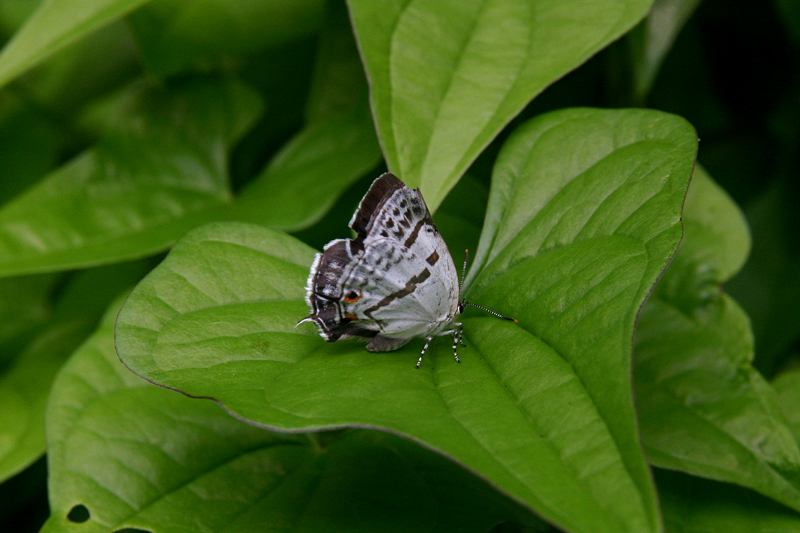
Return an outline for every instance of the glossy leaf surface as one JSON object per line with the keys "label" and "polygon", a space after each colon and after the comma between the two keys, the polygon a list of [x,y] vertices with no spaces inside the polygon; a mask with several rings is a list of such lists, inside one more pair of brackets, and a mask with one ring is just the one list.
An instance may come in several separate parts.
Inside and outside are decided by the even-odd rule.
{"label": "glossy leaf surface", "polygon": [[749,234],[742,214],[728,196],[698,167],[687,197],[684,217],[686,232],[683,244],[640,316],[635,353],[635,385],[643,438],[649,459],[655,465],[747,486],[800,511],[800,453],[771,387],[752,366],[753,344],[748,318],[735,301],[720,290],[719,285],[737,272],[746,259],[749,249]]}
{"label": "glossy leaf surface", "polygon": [[350,0],[348,4],[371,86],[371,101],[381,143],[389,169],[412,187],[420,187],[432,212],[436,209],[470,164],[503,127],[538,93],[624,33],[646,15],[651,0],[585,0],[567,3],[556,0],[489,0],[478,2],[443,2],[436,0]]}
{"label": "glossy leaf surface", "polygon": [[[314,251],[292,238],[264,228],[235,224],[215,224],[196,230],[179,243],[164,262],[132,294],[117,319],[117,350],[130,369],[154,381],[202,397],[213,397],[237,415],[261,425],[293,431],[349,426],[376,427],[401,433],[455,459],[551,521],[570,531],[657,531],[658,518],[649,473],[638,442],[630,388],[630,357],[633,323],[641,303],[680,241],[680,212],[694,157],[695,133],[682,119],[656,112],[579,109],[550,114],[528,123],[509,141],[498,162],[488,208],[483,272],[475,278],[479,302],[520,320],[519,325],[484,317],[465,319],[466,343],[461,365],[455,364],[446,342],[435,342],[420,371],[413,368],[421,344],[417,341],[392,354],[372,354],[356,343],[325,344],[310,325],[293,326],[307,313],[303,290]],[[576,197],[582,198],[581,209],[568,209]],[[508,204],[510,190],[521,203]]]}

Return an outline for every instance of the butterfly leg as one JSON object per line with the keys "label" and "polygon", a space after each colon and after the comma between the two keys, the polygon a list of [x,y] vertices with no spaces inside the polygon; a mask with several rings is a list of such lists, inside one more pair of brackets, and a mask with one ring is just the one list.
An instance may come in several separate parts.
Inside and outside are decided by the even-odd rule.
{"label": "butterfly leg", "polygon": [[463,324],[461,323],[454,323],[453,325],[457,326],[459,330],[459,335],[458,340],[460,344],[464,347],[466,347],[466,345],[463,340]]}
{"label": "butterfly leg", "polygon": [[454,329],[452,330],[453,338],[453,343],[454,357],[457,363],[461,362],[459,358],[458,359],[457,351],[460,338],[459,330],[458,329]]}
{"label": "butterfly leg", "polygon": [[434,336],[431,336],[427,337],[426,342],[421,353],[421,355],[417,363],[415,368],[418,369],[420,366],[423,358]]}
{"label": "butterfly leg", "polygon": [[461,323],[453,323],[454,328],[438,333],[437,335],[453,335],[453,343],[454,357],[457,363],[461,362],[457,354],[457,350],[459,342],[463,345],[463,341],[461,340],[463,328]]}

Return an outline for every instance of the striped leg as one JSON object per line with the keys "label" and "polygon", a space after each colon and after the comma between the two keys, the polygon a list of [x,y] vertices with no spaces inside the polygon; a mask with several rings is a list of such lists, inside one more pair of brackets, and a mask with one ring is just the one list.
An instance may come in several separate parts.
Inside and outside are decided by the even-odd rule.
{"label": "striped leg", "polygon": [[458,359],[457,350],[459,342],[465,346],[462,339],[463,333],[463,325],[460,323],[453,323],[454,328],[438,333],[438,335],[452,335],[454,343],[453,342],[454,357],[457,363],[461,363],[459,357]]}
{"label": "striped leg", "polygon": [[423,357],[427,350],[434,336],[430,336],[426,338],[426,342],[421,353],[421,355],[417,363],[415,368],[417,369],[420,367]]}
{"label": "striped leg", "polygon": [[465,347],[466,347],[466,345],[463,340],[463,324],[461,323],[454,323],[453,325],[457,326],[459,330],[459,335],[458,340],[461,345]]}
{"label": "striped leg", "polygon": [[454,357],[457,363],[460,363],[460,359],[458,358],[457,351],[459,340],[460,339],[459,330],[455,329],[453,331],[453,343]]}

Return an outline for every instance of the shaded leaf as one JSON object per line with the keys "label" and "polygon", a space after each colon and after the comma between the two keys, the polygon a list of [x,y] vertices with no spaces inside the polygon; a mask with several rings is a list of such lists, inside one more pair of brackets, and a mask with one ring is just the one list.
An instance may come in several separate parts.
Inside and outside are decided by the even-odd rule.
{"label": "shaded leaf", "polygon": [[654,82],[664,58],[670,50],[679,32],[700,3],[700,0],[655,0],[650,11],[643,21],[627,35],[628,44],[631,54],[633,82],[633,93],[634,101],[643,102]]}
{"label": "shaded leaf", "polygon": [[789,35],[796,45],[800,43],[800,6],[795,2],[791,0],[773,0],[773,4],[778,12],[780,21],[784,24]]}
{"label": "shaded leaf", "polygon": [[460,273],[464,251],[468,249],[472,255],[476,252],[488,200],[488,191],[484,184],[467,173],[458,183],[448,195],[437,212],[436,217],[436,227],[442,235]]}
{"label": "shaded leaf", "polygon": [[319,30],[323,22],[324,0],[272,0],[268,2],[255,2],[247,0],[195,0],[191,2],[180,0],[154,0],[127,18],[134,32],[145,63],[157,76],[168,76],[189,70],[210,71],[240,66],[244,58],[279,44],[309,35]]}
{"label": "shaded leaf", "polygon": [[7,89],[22,95],[50,117],[58,121],[65,130],[74,137],[76,132],[68,129],[75,120],[75,115],[95,99],[126,84],[141,73],[138,55],[130,32],[124,21],[120,20],[109,24],[65,47],[39,64]]}
{"label": "shaded leaf", "polygon": [[[240,417],[265,426],[295,431],[351,426],[376,427],[403,434],[455,459],[559,526],[570,531],[657,531],[659,519],[648,469],[639,446],[630,388],[630,346],[636,311],[680,241],[680,212],[696,146],[692,128],[676,117],[650,111],[602,111],[584,109],[551,114],[528,123],[510,140],[499,159],[487,213],[491,250],[484,253],[484,270],[475,280],[482,303],[520,319],[520,326],[492,318],[465,319],[466,344],[461,366],[453,363],[451,347],[435,342],[420,371],[413,368],[421,344],[417,341],[392,354],[371,354],[356,343],[325,344],[312,327],[294,325],[308,311],[302,297],[313,250],[283,234],[246,224],[214,224],[194,231],[177,244],[165,261],[134,290],[118,317],[116,343],[121,358],[136,373],[194,396],[215,398]],[[530,246],[539,236],[549,247]],[[520,204],[507,205],[510,192]],[[568,209],[582,198],[581,209]],[[540,203],[530,200],[543,190]]]}
{"label": "shaded leaf", "polygon": [[333,2],[320,41],[317,64],[307,107],[305,127],[287,143],[271,161],[259,177],[242,191],[232,211],[232,217],[242,220],[257,222],[288,231],[298,230],[317,222],[331,207],[344,190],[379,163],[381,156],[368,103],[368,88],[344,7]]}
{"label": "shaded leaf", "polygon": [[489,0],[482,2],[439,2],[435,0],[350,0],[348,4],[371,86],[371,99],[382,147],[390,170],[412,187],[420,187],[432,212],[436,209],[470,164],[502,128],[538,93],[628,30],[645,15],[651,4],[650,0],[598,0],[564,3],[557,0],[544,0],[533,3],[522,0]]}
{"label": "shaded leaf", "polygon": [[780,366],[780,359],[800,337],[800,271],[797,267],[800,262],[800,220],[796,206],[798,189],[794,175],[785,179],[778,179],[761,195],[750,204],[746,213],[754,235],[753,252],[739,275],[726,284],[726,289],[740,302],[750,316],[757,345],[755,365],[766,377],[773,377]]}
{"label": "shaded leaf", "polygon": [[[101,327],[77,352],[57,378],[47,416],[52,517],[44,531],[110,532],[129,527],[161,532],[195,530],[260,531],[287,528],[299,532],[322,531],[465,531],[484,532],[497,523],[510,520],[533,526],[543,526],[535,518],[473,476],[437,455],[392,435],[366,431],[350,431],[323,448],[312,445],[327,436],[277,434],[253,427],[231,417],[211,401],[196,401],[140,380],[121,365],[114,351],[112,328],[118,305],[110,309]],[[85,505],[89,519],[77,524],[67,518],[75,505]]]}
{"label": "shaded leaf", "polygon": [[138,281],[146,271],[144,263],[128,263],[86,271],[75,277],[65,289],[55,308],[52,319],[35,337],[11,364],[0,373],[0,480],[4,480],[20,471],[35,461],[45,451],[44,428],[44,414],[51,384],[58,370],[72,353],[95,327],[109,301],[122,290]]}
{"label": "shaded leaf", "polygon": [[33,184],[56,164],[59,145],[58,133],[51,123],[38,113],[30,109],[19,100],[4,92],[0,96],[0,166],[3,186],[0,190],[0,207]]}
{"label": "shaded leaf", "polygon": [[190,80],[169,88],[156,88],[140,82],[98,106],[85,119],[104,132],[98,144],[50,174],[38,184],[0,209],[0,275],[50,271],[110,263],[144,256],[162,250],[192,227],[211,218],[210,212],[221,209],[231,201],[227,173],[227,154],[231,146],[250,126],[260,110],[259,97],[235,81]]}
{"label": "shaded leaf", "polygon": [[681,248],[640,315],[635,351],[635,382],[643,442],[652,465],[743,485],[800,510],[800,451],[788,428],[773,391],[761,375],[752,367],[753,343],[747,316],[734,300],[720,291],[719,285],[740,269],[749,252],[749,234],[742,214],[729,197],[698,167],[688,194],[684,213],[685,237]]}
{"label": "shaded leaf", "polygon": [[785,372],[778,376],[772,384],[778,395],[778,400],[781,406],[790,428],[796,440],[800,443],[800,372],[797,369]]}
{"label": "shaded leaf", "polygon": [[149,0],[44,0],[26,22],[0,52],[0,87],[41,62],[67,45],[116,20],[148,1]]}
{"label": "shaded leaf", "polygon": [[749,490],[732,485],[702,479],[675,472],[656,470],[656,477],[662,504],[666,533],[800,533],[800,515],[793,511]]}
{"label": "shaded leaf", "polygon": [[16,354],[16,350],[25,343],[29,335],[46,321],[52,311],[50,299],[53,286],[59,280],[58,276],[50,274],[0,279],[0,372],[4,367],[6,362]]}

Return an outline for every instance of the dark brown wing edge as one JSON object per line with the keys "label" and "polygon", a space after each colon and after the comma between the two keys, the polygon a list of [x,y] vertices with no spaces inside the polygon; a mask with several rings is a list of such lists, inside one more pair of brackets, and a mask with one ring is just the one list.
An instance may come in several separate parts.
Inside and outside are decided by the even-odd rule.
{"label": "dark brown wing edge", "polygon": [[378,177],[373,183],[368,191],[361,201],[348,226],[353,229],[362,239],[366,237],[370,220],[374,213],[378,212],[385,199],[391,196],[394,191],[405,186],[403,182],[393,174],[387,172]]}

